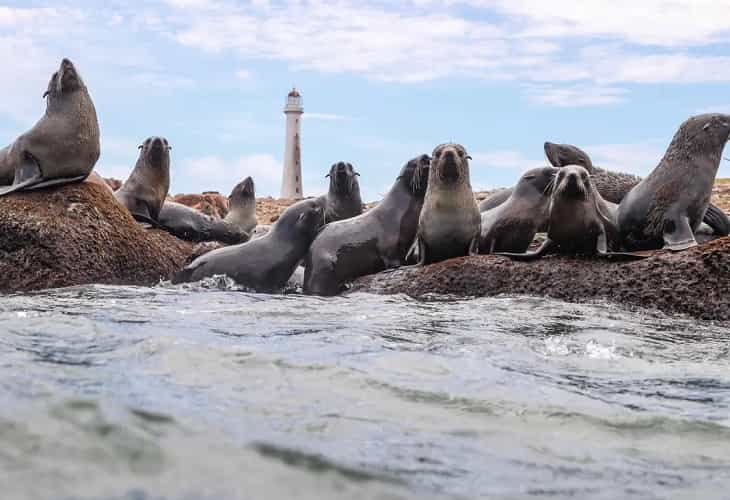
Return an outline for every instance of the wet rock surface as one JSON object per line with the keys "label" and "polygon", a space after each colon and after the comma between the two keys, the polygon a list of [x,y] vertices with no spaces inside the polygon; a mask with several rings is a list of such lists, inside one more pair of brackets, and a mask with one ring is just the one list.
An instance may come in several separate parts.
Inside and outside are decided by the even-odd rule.
{"label": "wet rock surface", "polygon": [[594,258],[550,256],[531,262],[517,262],[505,257],[490,255],[458,258],[423,267],[407,267],[361,278],[354,283],[351,291],[391,294],[402,293],[419,299],[434,294],[458,296],[491,296],[501,294],[520,294],[549,297],[574,302],[605,300],[621,304],[660,310],[670,314],[684,314],[701,319],[730,321],[730,237],[725,237],[680,253],[657,251],[645,260],[629,262],[617,262]]}
{"label": "wet rock surface", "polygon": [[93,183],[86,182],[50,189],[17,193],[0,198],[0,292],[15,292],[93,283],[116,284],[151,285],[179,270],[191,253],[192,245],[161,230],[147,229],[136,223],[124,206],[119,203],[108,189]]}

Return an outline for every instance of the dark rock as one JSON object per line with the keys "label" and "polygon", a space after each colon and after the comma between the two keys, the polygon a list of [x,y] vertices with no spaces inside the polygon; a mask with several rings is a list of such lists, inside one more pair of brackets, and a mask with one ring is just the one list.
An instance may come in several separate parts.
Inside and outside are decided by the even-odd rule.
{"label": "dark rock", "polygon": [[192,250],[192,244],[180,240],[162,230],[145,229],[137,223],[107,188],[94,183],[84,182],[51,189],[17,193],[0,198],[0,292],[12,292],[95,283],[149,285],[168,278],[182,267]]}
{"label": "dark rock", "polygon": [[601,259],[558,256],[549,256],[533,262],[517,262],[504,257],[489,255],[457,258],[424,267],[406,267],[361,278],[354,283],[350,291],[370,292],[387,294],[402,293],[417,298],[432,294],[446,294],[454,296],[491,296],[501,294],[522,294],[548,297],[574,302],[605,300],[626,305],[657,309],[670,314],[677,313],[710,320],[730,321],[730,237],[724,237],[680,253],[657,251],[646,259],[630,262],[614,262]]}

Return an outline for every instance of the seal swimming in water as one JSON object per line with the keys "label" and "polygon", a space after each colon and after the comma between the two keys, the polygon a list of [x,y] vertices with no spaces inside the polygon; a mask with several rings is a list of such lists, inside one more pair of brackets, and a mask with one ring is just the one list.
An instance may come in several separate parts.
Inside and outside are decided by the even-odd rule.
{"label": "seal swimming in water", "polygon": [[250,235],[251,235],[257,225],[256,209],[255,186],[253,179],[249,176],[234,187],[229,197],[229,212],[223,220],[237,226]]}
{"label": "seal swimming in water", "polygon": [[481,220],[480,214],[470,185],[469,162],[470,157],[462,145],[449,143],[437,146],[433,151],[426,193],[420,216],[414,250],[418,256],[418,262],[422,265],[441,261],[454,257],[477,254],[478,250]]}
{"label": "seal swimming in water", "polygon": [[420,213],[427,185],[430,157],[424,154],[407,162],[402,168],[393,186],[378,205],[366,212],[353,218],[327,224],[316,237],[306,257],[303,289],[305,293],[327,296],[335,295],[341,291],[346,284],[358,277],[379,272],[385,269],[397,267],[405,263],[406,255],[416,235]]}
{"label": "seal swimming in water", "polygon": [[170,184],[170,145],[165,137],[149,137],[139,146],[140,152],[134,168],[129,177],[115,193],[116,198],[126,207],[137,221],[156,226],[160,212],[168,192]]}
{"label": "seal swimming in water", "polygon": [[[603,199],[594,186],[587,170],[581,166],[571,165],[558,169],[550,197],[547,239],[535,252],[519,253],[498,253],[520,260],[534,259],[549,253],[555,253],[585,255],[609,255],[609,251],[619,249],[619,231],[615,221],[616,205]],[[612,254],[622,256],[631,254]],[[637,255],[633,258],[642,258]]]}
{"label": "seal swimming in water", "polygon": [[547,226],[551,196],[550,189],[559,169],[553,166],[532,169],[523,174],[507,200],[496,207],[481,214],[481,233],[479,247],[480,253],[511,252],[518,253],[525,252],[539,230]]}
{"label": "seal swimming in water", "polygon": [[286,209],[273,226],[271,231],[263,237],[248,242],[211,251],[198,258],[176,275],[173,279],[173,283],[191,282],[216,275],[227,275],[239,284],[259,292],[276,292],[284,287],[308,249],[323,221],[323,209],[318,200],[311,199],[298,202]]}
{"label": "seal swimming in water", "polygon": [[360,193],[359,182],[357,178],[360,174],[356,172],[352,164],[344,162],[339,162],[332,165],[329,172],[326,176],[330,179],[328,193],[319,197],[320,202],[325,208],[325,223],[328,223],[354,217],[362,213],[362,201]]}
{"label": "seal swimming in water", "polygon": [[689,118],[680,126],[659,165],[627,194],[619,205],[617,219],[623,243],[628,249],[637,250],[664,248],[675,251],[683,250],[697,245],[694,235],[705,215],[711,199],[712,189],[724,147],[730,135],[730,114],[704,114]]}
{"label": "seal swimming in water", "polygon": [[82,79],[72,62],[64,57],[59,68],[51,77],[43,97],[47,98],[45,113],[31,129],[17,138],[13,143],[0,151],[0,196],[21,190],[34,189],[82,181],[90,174],[100,155],[100,132],[94,104]]}
{"label": "seal swimming in water", "polygon": [[[546,156],[553,166],[560,167],[567,165],[580,165],[588,170],[595,185],[602,197],[608,201],[619,204],[630,190],[641,182],[641,178],[634,175],[602,169],[593,165],[589,155],[576,146],[568,144],[557,144],[545,141],[544,148]],[[723,210],[710,203],[704,216],[703,221],[711,228],[715,235],[726,236],[730,233],[730,220]]]}

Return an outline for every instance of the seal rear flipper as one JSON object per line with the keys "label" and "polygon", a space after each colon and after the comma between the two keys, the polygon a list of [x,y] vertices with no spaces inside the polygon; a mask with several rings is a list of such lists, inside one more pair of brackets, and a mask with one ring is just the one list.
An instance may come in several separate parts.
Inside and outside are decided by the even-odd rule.
{"label": "seal rear flipper", "polygon": [[497,252],[493,255],[507,256],[513,260],[522,261],[526,261],[535,260],[539,258],[544,255],[548,254],[555,246],[554,242],[548,238],[547,238],[539,248],[532,252],[519,253],[501,252]]}
{"label": "seal rear flipper", "polygon": [[663,248],[673,251],[682,251],[697,245],[692,229],[689,223],[689,219],[684,215],[683,216],[665,219],[663,236],[664,244]]}
{"label": "seal rear flipper", "polygon": [[703,221],[713,229],[715,235],[722,236],[730,235],[730,219],[724,211],[718,207],[712,204],[710,204],[704,216]]}
{"label": "seal rear flipper", "polygon": [[413,242],[406,254],[404,261],[405,264],[419,263],[420,261],[419,247],[418,242],[418,237]]}

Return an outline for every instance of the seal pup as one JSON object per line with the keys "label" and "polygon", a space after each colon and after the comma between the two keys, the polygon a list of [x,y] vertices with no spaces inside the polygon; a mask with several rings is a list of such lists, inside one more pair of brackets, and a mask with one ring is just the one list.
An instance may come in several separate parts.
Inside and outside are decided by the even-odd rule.
{"label": "seal pup", "polygon": [[619,235],[615,219],[616,205],[606,201],[600,195],[593,184],[587,170],[580,166],[573,165],[560,168],[555,179],[550,199],[547,239],[536,251],[524,253],[512,253],[500,252],[499,255],[506,255],[518,260],[531,260],[549,253],[555,253],[585,255],[611,255],[641,258],[643,256],[626,254],[610,254],[611,250],[618,249]]}
{"label": "seal pup", "polygon": [[470,157],[463,146],[459,144],[447,143],[436,147],[433,152],[423,207],[420,214],[417,235],[414,248],[418,256],[418,264],[423,265],[436,262],[459,256],[473,255],[478,252],[481,218],[470,184],[469,163]]}
{"label": "seal pup", "polygon": [[362,202],[360,191],[359,182],[357,178],[361,174],[357,173],[351,163],[339,162],[332,165],[329,172],[325,177],[329,179],[329,188],[328,193],[319,197],[320,202],[325,208],[325,223],[328,223],[353,217],[362,214]]}
{"label": "seal pup", "polygon": [[481,214],[481,230],[479,248],[480,253],[511,252],[518,253],[525,252],[539,230],[547,226],[551,196],[550,191],[559,169],[550,166],[528,170],[523,174],[507,200],[496,207]]}
{"label": "seal pup", "polygon": [[94,104],[80,75],[71,61],[64,57],[59,68],[51,77],[43,97],[47,99],[45,113],[31,129],[18,137],[14,142],[0,151],[0,196],[20,190],[37,189],[49,186],[82,181],[90,174],[100,155],[100,132]]}
{"label": "seal pup", "polygon": [[250,235],[257,226],[255,188],[253,179],[249,176],[235,186],[232,191],[229,197],[229,212],[223,220],[237,226]]}
{"label": "seal pup", "polygon": [[248,242],[211,251],[198,258],[173,277],[173,283],[191,282],[216,275],[226,275],[234,280],[238,284],[259,292],[276,292],[284,287],[308,249],[323,221],[322,207],[317,199],[301,200],[288,207],[265,236]]}
{"label": "seal pup", "polygon": [[366,212],[353,218],[327,224],[316,237],[306,256],[303,289],[305,293],[327,296],[339,294],[346,284],[358,277],[376,273],[388,268],[398,267],[405,263],[406,255],[416,235],[418,223],[427,185],[430,157],[424,154],[407,162],[402,168],[393,186],[377,206]]}
{"label": "seal pup", "polygon": [[[594,166],[588,154],[576,146],[568,144],[560,144],[545,142],[544,147],[546,157],[553,166],[560,167],[567,165],[579,165],[584,167],[591,175],[593,181],[601,196],[608,201],[619,204],[630,190],[642,181],[641,177],[630,174],[615,172]],[[730,220],[723,210],[710,203],[703,219],[716,235],[723,236],[730,234]]]}
{"label": "seal pup", "polygon": [[160,227],[181,239],[194,242],[217,241],[231,245],[245,242],[249,240],[250,234],[244,230],[238,225],[222,219],[217,219],[185,205],[165,199],[159,213],[157,221]]}
{"label": "seal pup", "polygon": [[139,147],[140,152],[134,168],[129,177],[115,193],[116,198],[126,207],[137,221],[157,226],[159,214],[167,196],[170,184],[170,153],[171,147],[166,138],[156,136],[147,138]]}
{"label": "seal pup", "polygon": [[730,135],[730,114],[704,114],[689,118],[680,126],[659,165],[627,194],[619,205],[617,219],[624,245],[631,250],[648,250],[662,247],[674,251],[680,251],[697,245],[694,233],[699,227],[709,206],[715,177],[720,163],[723,149]]}

